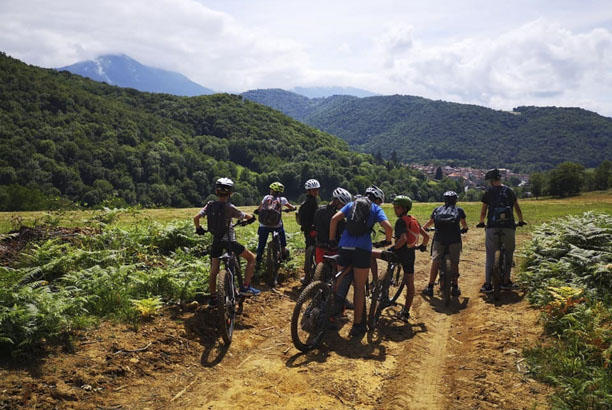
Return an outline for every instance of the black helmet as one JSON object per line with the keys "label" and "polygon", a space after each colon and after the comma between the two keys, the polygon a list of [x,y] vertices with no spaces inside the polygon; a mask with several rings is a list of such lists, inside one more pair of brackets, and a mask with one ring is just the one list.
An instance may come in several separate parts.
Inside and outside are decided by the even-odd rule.
{"label": "black helmet", "polygon": [[443,194],[443,196],[444,202],[446,206],[451,205],[455,205],[457,201],[458,197],[457,193],[454,191],[448,191]]}
{"label": "black helmet", "polygon": [[501,172],[496,168],[487,172],[485,176],[485,181],[492,180],[500,180],[501,178]]}

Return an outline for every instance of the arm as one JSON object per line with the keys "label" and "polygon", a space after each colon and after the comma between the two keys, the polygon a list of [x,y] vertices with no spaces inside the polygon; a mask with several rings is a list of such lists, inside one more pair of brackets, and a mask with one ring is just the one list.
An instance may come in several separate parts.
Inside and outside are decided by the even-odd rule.
{"label": "arm", "polygon": [[483,224],[487,213],[488,206],[486,203],[482,203],[481,211],[480,216],[479,222]]}
{"label": "arm", "polygon": [[383,228],[385,231],[386,241],[390,243],[392,242],[393,233],[393,229],[389,221],[388,220],[384,220],[380,222],[380,224]]}
{"label": "arm", "polygon": [[467,226],[466,218],[462,218],[461,220],[460,218],[460,223],[462,228],[464,229],[468,229],[468,224]]}
{"label": "arm", "polygon": [[394,249],[398,249],[402,247],[407,241],[407,238],[406,233],[402,233],[399,238],[396,238],[396,241],[393,247]]}
{"label": "arm", "polygon": [[[426,246],[428,243],[430,238],[428,233],[424,230],[424,227],[421,227],[420,230],[420,234],[423,238],[422,245]],[[430,221],[433,223],[433,220]],[[429,221],[428,222],[429,224]]]}
{"label": "arm", "polygon": [[200,223],[201,215],[198,213],[193,219],[194,224],[196,229],[198,229],[200,227]]}
{"label": "arm", "polygon": [[329,235],[329,241],[331,241],[335,240],[336,236],[337,226],[338,222],[344,218],[346,216],[340,211],[338,211],[332,218],[330,222]]}
{"label": "arm", "polygon": [[[422,226],[421,231],[421,232],[425,232],[423,231],[428,228],[433,225],[434,225],[434,220],[435,219],[431,218]],[[422,236],[422,233],[421,234]]]}
{"label": "arm", "polygon": [[514,206],[514,208],[519,220],[520,223],[524,222],[524,221],[521,209],[518,203],[518,201],[515,201]]}

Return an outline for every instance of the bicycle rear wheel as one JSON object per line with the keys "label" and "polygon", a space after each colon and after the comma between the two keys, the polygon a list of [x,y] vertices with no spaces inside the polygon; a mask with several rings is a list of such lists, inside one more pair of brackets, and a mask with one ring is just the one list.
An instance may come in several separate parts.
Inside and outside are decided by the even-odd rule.
{"label": "bicycle rear wheel", "polygon": [[398,299],[402,292],[405,285],[404,279],[404,275],[402,271],[402,268],[400,264],[395,264],[391,273],[391,278],[389,282],[389,294],[390,302],[395,303]]}
{"label": "bicycle rear wheel", "polygon": [[[231,264],[231,268],[234,273],[235,278],[239,289],[243,286],[243,278],[240,264],[237,256],[235,254],[230,262]],[[236,298],[236,305],[237,303],[236,311],[237,315],[241,315],[243,311],[243,307],[244,297],[238,295]]]}
{"label": "bicycle rear wheel", "polygon": [[440,269],[440,279],[441,283],[440,284],[442,295],[442,299],[445,306],[448,306],[450,302],[451,290],[451,270],[450,261],[448,257],[444,257],[441,262]]}
{"label": "bicycle rear wheel", "polygon": [[494,299],[497,300],[500,298],[502,278],[505,274],[503,271],[504,267],[504,258],[501,251],[499,249],[495,252],[493,268],[491,273],[492,277],[491,278],[492,282]]}
{"label": "bicycle rear wheel", "polygon": [[367,319],[370,332],[373,332],[377,326],[383,310],[386,306],[385,305],[386,298],[384,296],[385,290],[389,291],[389,283],[390,277],[388,276],[394,272],[387,270],[384,276],[377,281],[371,296],[369,313]]}
{"label": "bicycle rear wheel", "polygon": [[277,274],[278,268],[277,255],[280,250],[277,250],[278,246],[273,240],[268,245],[266,252],[266,284],[271,287],[275,287],[276,285]]}
{"label": "bicycle rear wheel", "polygon": [[304,286],[308,285],[313,279],[313,275],[315,274],[316,266],[317,266],[315,258],[316,252],[316,247],[311,245],[307,247],[305,252],[304,275]]}
{"label": "bicycle rear wheel", "polygon": [[232,339],[234,328],[236,312],[236,294],[231,273],[226,270],[221,270],[218,275],[217,282],[217,301],[218,325],[222,338],[226,345],[230,344]]}
{"label": "bicycle rear wheel", "polygon": [[329,263],[322,262],[318,264],[317,265],[314,274],[313,280],[316,281],[320,281],[326,283],[330,280],[334,272],[333,272],[331,267]]}
{"label": "bicycle rear wheel", "polygon": [[328,286],[324,282],[315,281],[306,287],[300,295],[293,311],[291,323],[291,335],[293,343],[298,350],[305,352],[311,350],[319,344],[326,330],[328,325],[331,306],[331,292]]}

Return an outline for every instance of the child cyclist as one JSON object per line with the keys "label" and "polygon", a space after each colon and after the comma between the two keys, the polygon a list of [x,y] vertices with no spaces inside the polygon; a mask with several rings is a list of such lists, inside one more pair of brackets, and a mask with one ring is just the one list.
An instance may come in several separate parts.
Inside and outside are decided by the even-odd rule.
{"label": "child cyclist", "polygon": [[[396,221],[394,230],[395,242],[388,250],[395,253],[404,271],[404,279],[406,286],[406,302],[399,314],[400,319],[407,321],[410,317],[410,310],[415,293],[414,282],[415,249],[425,252],[427,248],[427,244],[429,240],[429,236],[416,219],[408,214],[412,207],[412,201],[408,196],[398,195],[393,199],[394,212],[399,219]],[[375,259],[381,258],[383,252],[378,250],[373,250],[371,268],[374,280],[377,280],[377,273],[378,267]],[[422,243],[416,246],[420,235],[423,238]]]}
{"label": "child cyclist", "polygon": [[280,235],[282,254],[285,258],[287,257],[286,242],[286,237],[282,219],[282,208],[285,207],[294,211],[296,207],[289,203],[287,199],[281,195],[284,191],[284,185],[280,182],[274,182],[270,186],[270,195],[265,195],[256,211],[259,215],[260,225],[258,231],[259,239],[256,260],[257,265],[260,266],[267,240],[270,232],[278,231]]}
{"label": "child cyclist", "polygon": [[[318,180],[314,179],[308,179],[304,185],[306,192],[306,198],[299,208],[297,216],[301,231],[303,232],[305,241],[305,249],[316,244],[316,234],[314,226],[314,215],[318,208],[318,202],[317,198],[319,194],[320,184]],[[303,284],[304,283],[308,282],[310,278],[305,277],[301,279]],[[309,265],[310,261],[305,260],[305,267]],[[308,253],[305,254],[306,258],[308,258]]]}
{"label": "child cyclist", "polygon": [[245,296],[257,295],[261,292],[250,285],[254,269],[255,255],[238,242],[232,225],[232,219],[236,218],[240,220],[246,219],[250,223],[255,221],[254,216],[241,211],[229,202],[233,189],[234,182],[228,178],[219,178],[215,184],[215,192],[218,200],[208,202],[193,219],[197,234],[202,235],[206,232],[200,224],[200,220],[203,216],[207,217],[209,231],[213,234],[213,241],[210,254],[211,260],[211,267],[209,279],[209,290],[211,295],[210,304],[214,305],[216,301],[216,280],[219,269],[220,262],[219,258],[225,250],[231,246],[232,251],[247,261],[244,283],[239,292]]}
{"label": "child cyclist", "polygon": [[328,241],[334,245],[337,230],[337,226],[340,221],[346,218],[346,226],[339,243],[340,249],[339,270],[351,265],[354,275],[354,322],[349,336],[360,337],[366,333],[367,329],[364,319],[365,303],[365,286],[370,269],[372,245],[370,231],[377,221],[384,228],[386,236],[386,244],[391,245],[393,229],[380,205],[384,202],[384,192],[376,186],[371,186],[366,189],[366,198],[360,198],[347,204],[331,218]]}

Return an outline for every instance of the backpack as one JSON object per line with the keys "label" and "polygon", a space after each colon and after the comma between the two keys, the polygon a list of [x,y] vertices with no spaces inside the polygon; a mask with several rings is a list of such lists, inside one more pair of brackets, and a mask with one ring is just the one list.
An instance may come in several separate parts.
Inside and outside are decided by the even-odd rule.
{"label": "backpack", "polygon": [[459,218],[459,212],[455,206],[440,206],[436,211],[434,215],[434,221],[436,229],[446,230],[455,227]]}
{"label": "backpack", "polygon": [[347,216],[346,229],[351,236],[361,236],[369,233],[371,228],[368,224],[368,220],[371,212],[372,202],[367,198],[362,197],[355,200],[352,205]]}
{"label": "backpack", "polygon": [[510,227],[514,225],[513,214],[513,202],[508,187],[504,185],[497,195],[495,197],[489,206],[490,218],[489,220],[491,225],[495,227],[503,227],[505,226]]}
{"label": "backpack", "polygon": [[267,198],[263,203],[262,207],[259,213],[259,219],[260,223],[266,226],[275,226],[279,224],[281,220],[281,211],[282,207],[280,197]]}
{"label": "backpack", "polygon": [[208,231],[212,234],[215,239],[221,239],[229,229],[231,218],[228,218],[230,205],[228,202],[220,201],[209,201],[206,209],[207,221],[207,225]]}
{"label": "backpack", "polygon": [[297,214],[296,212],[296,219],[299,226],[303,227],[305,222],[305,213],[304,206],[306,202],[306,200],[300,204]]}
{"label": "backpack", "polygon": [[413,217],[409,215],[404,215],[400,218],[406,223],[406,232],[407,240],[406,247],[410,248],[414,247],[418,241],[420,234],[421,227],[417,220]]}

